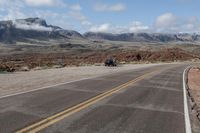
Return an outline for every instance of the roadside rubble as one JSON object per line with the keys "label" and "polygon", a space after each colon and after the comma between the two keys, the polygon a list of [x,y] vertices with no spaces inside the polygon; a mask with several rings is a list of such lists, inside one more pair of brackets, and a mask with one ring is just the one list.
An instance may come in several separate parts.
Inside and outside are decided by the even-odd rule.
{"label": "roadside rubble", "polygon": [[190,99],[191,110],[191,114],[192,128],[194,133],[199,133],[200,129],[200,67],[192,67],[188,72],[188,95]]}

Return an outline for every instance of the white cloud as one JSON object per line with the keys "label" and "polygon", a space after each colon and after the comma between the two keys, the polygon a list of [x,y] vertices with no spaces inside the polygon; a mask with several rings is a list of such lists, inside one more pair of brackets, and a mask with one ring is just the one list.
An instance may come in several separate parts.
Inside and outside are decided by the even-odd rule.
{"label": "white cloud", "polygon": [[108,32],[109,28],[110,28],[110,24],[106,23],[98,26],[92,26],[89,30],[89,31],[94,32]]}
{"label": "white cloud", "polygon": [[59,6],[64,5],[64,2],[60,0],[24,0],[27,5],[32,6]]}
{"label": "white cloud", "polygon": [[138,21],[133,21],[135,22],[132,22],[131,26],[130,24],[129,32],[148,32],[150,28],[148,27],[150,26],[146,26],[142,24],[142,23]]}
{"label": "white cloud", "polygon": [[97,11],[101,12],[108,11],[114,11],[112,12],[122,11],[126,9],[126,8],[125,4],[119,3],[111,5],[109,5],[101,3],[98,3],[94,5],[94,10]]}
{"label": "white cloud", "polygon": [[184,22],[182,22],[182,24],[180,28],[180,32],[186,32],[184,31],[189,32],[200,32],[200,21],[197,19],[199,18],[193,17],[188,18],[190,19],[184,20]]}
{"label": "white cloud", "polygon": [[163,14],[157,17],[155,24],[156,27],[163,28],[177,25],[177,18],[178,20],[177,16],[173,15],[175,14],[170,13],[166,13],[164,14]]}
{"label": "white cloud", "polygon": [[[31,17],[35,17],[44,18],[50,24],[54,25],[67,29],[80,30],[72,23],[75,21],[85,21],[87,20],[85,16],[79,11],[75,10],[71,10],[70,13],[61,13],[50,9],[46,10],[42,9],[38,9],[38,7],[35,11],[34,8],[35,7],[28,7],[29,8],[34,10],[28,10],[27,9],[28,4],[24,1],[26,0],[0,0],[0,12],[1,10],[0,17],[0,21],[3,20],[11,20],[27,18]],[[29,28],[33,28],[31,27],[24,26],[22,27]],[[50,6],[52,4],[46,4]],[[61,1],[59,0],[56,2]],[[68,7],[70,7],[69,4]],[[71,18],[73,17],[74,19]],[[39,28],[41,28],[40,26]],[[75,12],[77,13],[74,13]]]}
{"label": "white cloud", "polygon": [[27,16],[22,12],[21,12],[19,8],[11,8],[7,10],[7,14],[3,16],[2,15],[0,19],[5,20],[13,20],[17,18],[24,18]]}
{"label": "white cloud", "polygon": [[71,19],[72,18],[64,13],[60,13],[54,12],[50,10],[37,10],[36,12],[35,10],[33,17],[36,16],[40,18],[45,18],[45,21],[46,19],[48,23],[53,25],[61,27],[67,29],[74,29],[74,28],[70,21]]}
{"label": "white cloud", "polygon": [[138,32],[136,33],[143,32],[150,32],[150,27],[148,26],[143,25],[141,22],[137,21],[134,21],[128,25],[123,26],[115,25],[107,23],[102,24],[97,26],[96,25],[92,25],[89,30],[89,31],[96,32],[100,32],[115,33],[129,33]]}
{"label": "white cloud", "polygon": [[45,27],[38,24],[29,24],[25,22],[20,23],[22,22],[13,21],[14,26],[19,29],[27,30],[31,30],[44,31],[52,31],[52,28],[48,27]]}
{"label": "white cloud", "polygon": [[[86,31],[91,30],[89,31],[106,32],[116,33],[133,32],[159,32],[164,33],[162,32],[173,33],[186,32],[191,33],[196,32],[200,32],[200,21],[197,17],[193,16],[189,17],[184,17],[178,16],[170,12],[162,14],[155,19],[154,23],[148,25],[144,25],[143,23],[138,21],[134,21],[128,24],[124,25],[116,25],[106,22],[106,21],[102,24],[98,25],[94,23],[82,13],[82,8],[79,4],[69,5],[65,8],[65,12],[61,13],[54,10],[50,10],[53,8],[43,9],[42,8],[28,7],[27,9],[28,1],[30,6],[57,6],[61,2],[65,0],[0,0],[0,20],[12,20],[21,18],[34,17],[38,17],[46,19],[49,24],[56,25],[62,27],[66,29],[71,29],[79,31]],[[115,11],[122,11],[126,9],[125,5],[121,3],[110,5],[112,4],[96,4],[93,8],[97,11],[104,11],[108,12]],[[23,25],[19,25],[18,27],[32,28],[34,27],[28,27]],[[77,26],[77,20],[81,24]],[[39,30],[41,27],[36,26]],[[188,1],[190,0],[185,0]],[[120,20],[120,15],[119,18]],[[31,4],[32,1],[32,5]]]}
{"label": "white cloud", "polygon": [[82,21],[81,24],[85,26],[91,26],[92,24],[90,21],[86,20],[84,21]]}
{"label": "white cloud", "polygon": [[137,21],[133,21],[132,23],[125,25],[116,25],[108,23],[104,23],[104,24],[97,25],[90,23],[89,24],[91,25],[82,25],[85,27],[86,31],[97,32],[115,33],[117,34],[120,33],[200,33],[200,21],[197,19],[196,19],[192,21],[190,20],[193,18],[189,18],[191,19],[187,19],[176,22],[180,25],[174,25],[170,26],[170,25],[163,27],[156,27],[152,25],[145,25],[141,22]]}
{"label": "white cloud", "polygon": [[78,11],[82,10],[81,6],[78,4],[74,4],[76,5],[73,5],[69,8],[76,11]]}
{"label": "white cloud", "polygon": [[186,32],[190,33],[195,32],[199,32],[200,30],[200,24],[199,20],[195,17],[185,18],[179,17],[171,13],[167,13],[163,14],[157,17],[156,21],[155,19],[155,23],[154,28],[153,26],[155,32],[164,32],[173,33]]}
{"label": "white cloud", "polygon": [[23,2],[19,0],[12,1],[8,0],[0,0],[0,7],[2,12],[4,12],[4,16],[3,13],[0,17],[1,20],[8,20],[13,19],[11,20],[18,18],[22,18],[26,17],[26,14],[21,10],[24,6]]}

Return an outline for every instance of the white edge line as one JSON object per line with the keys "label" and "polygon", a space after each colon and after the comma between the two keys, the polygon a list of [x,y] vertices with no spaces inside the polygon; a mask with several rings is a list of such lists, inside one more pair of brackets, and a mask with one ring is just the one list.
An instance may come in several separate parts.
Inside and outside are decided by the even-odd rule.
{"label": "white edge line", "polygon": [[184,99],[184,111],[185,123],[185,127],[186,133],[192,133],[190,119],[189,111],[188,106],[187,95],[186,84],[186,80],[185,75],[186,77],[186,72],[190,67],[190,66],[186,68],[183,73],[183,91],[184,95],[183,93]]}
{"label": "white edge line", "polygon": [[27,93],[36,91],[45,89],[57,86],[66,84],[75,82],[84,80],[96,78],[101,76],[96,76],[94,77],[83,78],[81,79],[75,80],[62,83],[55,84],[53,85],[45,86],[43,87],[30,90],[17,93],[5,95],[6,96],[0,96],[0,100],[1,99],[8,97],[14,96]]}

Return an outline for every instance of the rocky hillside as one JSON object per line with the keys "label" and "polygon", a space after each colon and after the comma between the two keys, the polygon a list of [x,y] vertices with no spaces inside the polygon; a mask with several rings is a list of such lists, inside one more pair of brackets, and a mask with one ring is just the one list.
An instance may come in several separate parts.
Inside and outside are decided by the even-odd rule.
{"label": "rocky hillside", "polygon": [[78,54],[66,52],[52,53],[37,53],[17,54],[7,55],[1,56],[0,61],[0,71],[11,71],[20,70],[25,67],[29,68],[30,69],[37,67],[44,67],[46,66],[51,67],[55,65],[58,65],[62,67],[67,66],[77,66],[85,64],[89,64],[102,63],[104,62],[106,58],[111,57],[115,58],[118,62],[124,62],[128,63],[133,62],[164,62],[183,61],[195,59],[200,59],[199,55],[195,55],[186,51],[176,48],[173,48],[169,49],[165,49],[158,51],[142,51],[128,50],[130,51],[119,50],[107,51],[103,50],[99,51],[92,51],[78,52]]}
{"label": "rocky hillside", "polygon": [[67,30],[65,30],[57,26],[48,25],[45,20],[38,18],[28,18],[26,19],[18,19],[14,21],[8,20],[10,21],[0,21],[0,42],[7,43],[11,44],[16,42],[17,41],[21,41],[23,42],[30,41],[29,39],[43,40],[54,39],[62,39],[79,38],[83,38],[83,36],[79,33],[75,31]]}

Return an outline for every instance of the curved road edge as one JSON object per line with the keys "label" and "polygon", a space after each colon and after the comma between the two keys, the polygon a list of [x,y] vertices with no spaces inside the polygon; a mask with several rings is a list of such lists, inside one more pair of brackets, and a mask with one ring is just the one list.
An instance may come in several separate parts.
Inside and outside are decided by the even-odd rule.
{"label": "curved road edge", "polygon": [[183,75],[183,91],[184,105],[184,111],[185,123],[185,127],[186,133],[192,133],[192,131],[190,117],[188,102],[188,84],[187,86],[188,80],[188,72],[191,67],[192,66],[189,66],[184,70]]}

